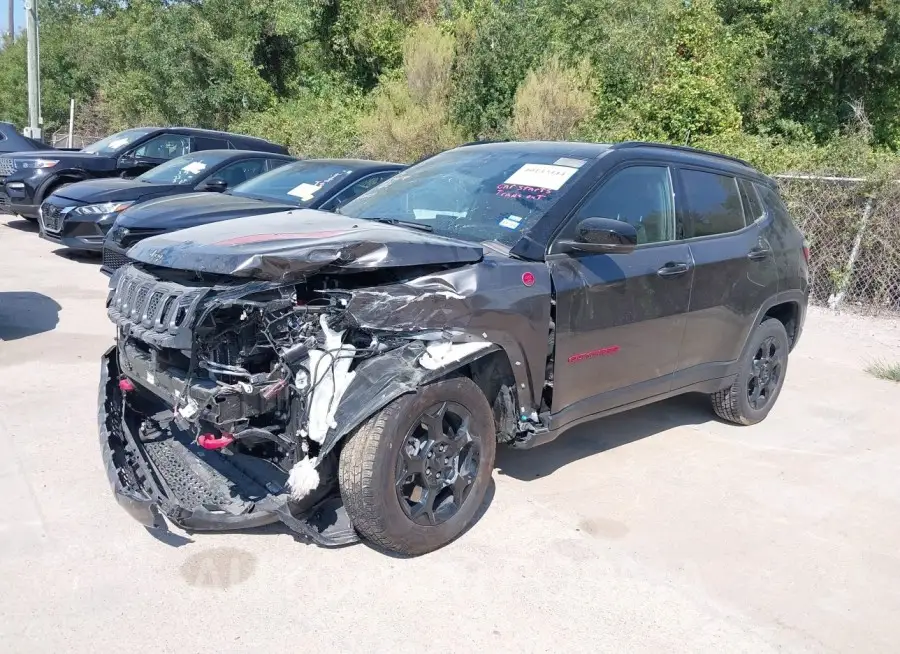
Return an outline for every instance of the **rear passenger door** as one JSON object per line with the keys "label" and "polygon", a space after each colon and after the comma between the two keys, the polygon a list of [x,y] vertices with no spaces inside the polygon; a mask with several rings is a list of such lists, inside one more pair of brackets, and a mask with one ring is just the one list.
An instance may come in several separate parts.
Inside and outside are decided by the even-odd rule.
{"label": "rear passenger door", "polygon": [[684,239],[690,248],[694,264],[693,286],[680,357],[677,387],[720,377],[726,374],[727,364],[738,359],[755,318],[763,303],[778,292],[778,271],[767,231],[771,218],[764,210],[752,183],[720,171],[683,167],[677,170],[679,192],[686,214]]}

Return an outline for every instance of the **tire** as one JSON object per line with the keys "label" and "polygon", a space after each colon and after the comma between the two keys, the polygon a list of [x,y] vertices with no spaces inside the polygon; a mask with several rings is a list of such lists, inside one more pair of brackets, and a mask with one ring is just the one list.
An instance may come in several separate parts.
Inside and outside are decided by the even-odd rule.
{"label": "tire", "polygon": [[[405,555],[420,555],[443,547],[462,533],[481,506],[490,484],[496,450],[496,430],[490,405],[478,386],[467,377],[458,377],[423,387],[416,393],[402,396],[373,416],[350,436],[341,453],[338,475],[341,495],[352,524],[362,537],[381,548]],[[448,430],[455,436],[432,437],[438,432],[437,425],[467,425],[467,429]],[[424,497],[418,504],[400,497],[408,491],[411,498]],[[431,466],[444,466],[437,473],[443,480],[438,481]],[[439,490],[427,484],[447,484]],[[416,495],[416,486],[429,489]],[[463,422],[459,421],[460,414],[468,414]],[[426,431],[429,422],[436,428]],[[477,450],[477,463],[471,456]],[[462,499],[457,503],[457,491]]]}
{"label": "tire", "polygon": [[741,359],[739,373],[732,385],[711,395],[713,411],[723,420],[742,425],[750,425],[758,423],[765,419],[780,394],[786,376],[790,344],[784,325],[776,319],[770,318],[761,322],[751,336],[746,350]]}

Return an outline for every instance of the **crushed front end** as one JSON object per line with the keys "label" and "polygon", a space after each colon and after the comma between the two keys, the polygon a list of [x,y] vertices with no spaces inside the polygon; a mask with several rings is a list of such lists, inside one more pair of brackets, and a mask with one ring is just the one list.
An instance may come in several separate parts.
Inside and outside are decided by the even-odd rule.
{"label": "crushed front end", "polygon": [[[198,279],[198,275],[170,270],[149,272],[130,265],[117,274],[108,302],[108,315],[117,326],[117,344],[103,356],[99,400],[99,426],[104,462],[118,501],[131,515],[148,527],[164,527],[164,518],[188,530],[223,530],[253,527],[281,520],[293,530],[321,545],[340,545],[358,540],[342,508],[336,485],[334,456],[317,459],[339,396],[353,376],[347,372],[353,360],[373,353],[378,345],[371,336],[360,339],[340,325],[343,313],[338,297],[301,286],[231,279]],[[300,477],[292,490],[289,480],[292,473]],[[307,297],[298,297],[298,291],[311,290]]]}

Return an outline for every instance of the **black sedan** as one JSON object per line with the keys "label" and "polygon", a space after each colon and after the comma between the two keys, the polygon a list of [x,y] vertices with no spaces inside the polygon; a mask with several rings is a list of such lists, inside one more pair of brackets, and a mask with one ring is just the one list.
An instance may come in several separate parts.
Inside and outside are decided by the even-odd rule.
{"label": "black sedan", "polygon": [[126,251],[139,241],[151,236],[218,221],[284,211],[293,208],[303,208],[333,211],[406,168],[404,164],[348,159],[310,159],[283,166],[218,195],[198,193],[159,199],[128,209],[116,220],[103,245],[103,273],[110,274],[127,262]]}
{"label": "black sedan", "polygon": [[73,249],[88,251],[101,251],[106,234],[120,213],[127,208],[150,200],[202,191],[201,196],[208,197],[210,192],[222,192],[295,160],[290,156],[274,153],[243,150],[208,150],[177,157],[132,179],[106,178],[84,181],[59,188],[41,204],[39,215],[40,233],[41,237]]}

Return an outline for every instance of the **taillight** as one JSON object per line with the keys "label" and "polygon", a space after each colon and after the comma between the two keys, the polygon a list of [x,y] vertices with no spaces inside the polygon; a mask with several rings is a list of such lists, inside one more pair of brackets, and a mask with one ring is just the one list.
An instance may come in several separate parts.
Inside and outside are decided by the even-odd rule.
{"label": "taillight", "polygon": [[807,264],[809,263],[810,255],[810,251],[809,247],[808,242],[804,240],[802,249],[804,258]]}

